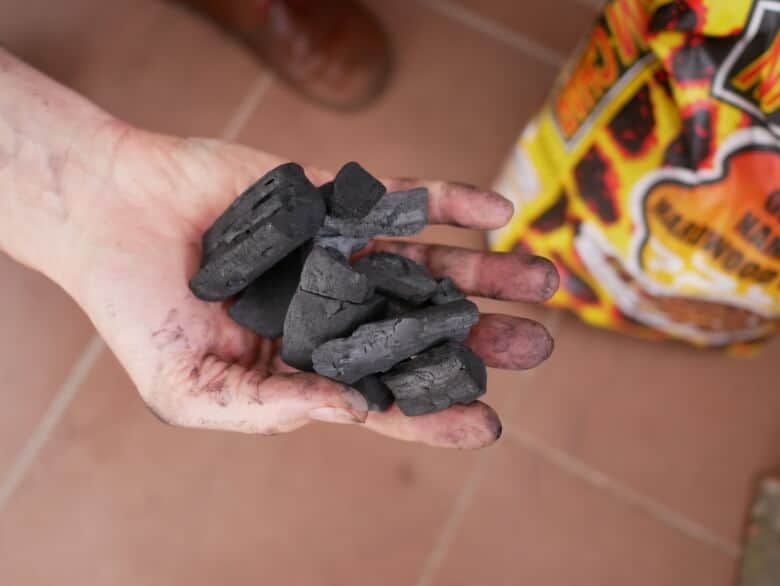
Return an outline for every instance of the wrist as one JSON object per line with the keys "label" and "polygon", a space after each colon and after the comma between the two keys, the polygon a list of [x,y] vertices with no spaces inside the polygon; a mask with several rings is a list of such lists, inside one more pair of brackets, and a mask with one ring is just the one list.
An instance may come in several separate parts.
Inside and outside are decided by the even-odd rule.
{"label": "wrist", "polygon": [[122,130],[122,124],[77,94],[38,73],[0,49],[0,249],[21,263],[41,272],[63,285],[78,252],[77,242],[74,238],[88,191],[94,188],[94,175],[91,171],[101,161],[100,145],[109,145]]}

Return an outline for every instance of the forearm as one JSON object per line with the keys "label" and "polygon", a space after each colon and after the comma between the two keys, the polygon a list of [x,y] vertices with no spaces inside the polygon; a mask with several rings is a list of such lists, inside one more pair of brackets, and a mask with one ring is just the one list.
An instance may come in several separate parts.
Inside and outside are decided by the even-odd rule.
{"label": "forearm", "polygon": [[119,123],[82,97],[29,67],[0,48],[0,249],[19,261],[57,280],[69,267],[77,232],[78,220],[85,204],[85,192],[95,189],[104,157],[97,146],[106,134],[115,134]]}

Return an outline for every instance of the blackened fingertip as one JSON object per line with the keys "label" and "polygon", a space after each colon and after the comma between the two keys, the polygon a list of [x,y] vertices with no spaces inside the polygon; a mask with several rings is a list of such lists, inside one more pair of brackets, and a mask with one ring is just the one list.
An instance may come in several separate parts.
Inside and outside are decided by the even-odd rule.
{"label": "blackened fingertip", "polygon": [[560,282],[560,278],[556,268],[550,261],[546,261],[551,265],[545,277],[543,287],[542,294],[545,301],[552,297],[558,289]]}
{"label": "blackened fingertip", "polygon": [[543,360],[547,360],[552,354],[554,350],[555,346],[555,340],[553,336],[547,331],[547,346],[545,355]]}

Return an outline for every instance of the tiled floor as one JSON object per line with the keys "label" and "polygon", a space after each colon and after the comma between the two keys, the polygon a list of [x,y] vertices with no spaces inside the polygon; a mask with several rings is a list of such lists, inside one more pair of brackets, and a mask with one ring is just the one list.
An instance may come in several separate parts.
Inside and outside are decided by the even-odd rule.
{"label": "tiled floor", "polygon": [[[491,373],[493,402],[505,419],[505,436],[495,448],[478,453],[446,452],[393,442],[351,428],[318,426],[286,436],[261,438],[166,428],[150,417],[115,360],[105,350],[96,358],[92,326],[58,288],[1,257],[0,321],[3,325],[0,395],[6,407],[0,414],[0,584],[211,584],[215,583],[445,585],[502,584],[728,585],[732,581],[746,503],[756,474],[780,464],[780,396],[772,378],[780,348],[777,339],[759,359],[728,360],[717,354],[630,340],[586,327],[569,317],[517,304],[511,311],[534,315],[556,333],[556,355],[541,368],[520,374]],[[161,1],[75,0],[68,2],[0,0],[10,19],[0,20],[0,39],[14,51],[117,114],[140,125],[171,133],[237,136],[240,142],[331,168],[355,156],[381,174],[426,175],[489,184],[517,132],[539,104],[556,73],[555,67],[589,24],[596,2],[577,0],[520,3],[510,0],[426,0],[370,3],[391,30],[399,53],[399,71],[392,88],[374,108],[357,115],[337,115],[309,106],[272,79],[243,50],[185,10]],[[480,246],[477,234],[438,228],[424,235]]]}

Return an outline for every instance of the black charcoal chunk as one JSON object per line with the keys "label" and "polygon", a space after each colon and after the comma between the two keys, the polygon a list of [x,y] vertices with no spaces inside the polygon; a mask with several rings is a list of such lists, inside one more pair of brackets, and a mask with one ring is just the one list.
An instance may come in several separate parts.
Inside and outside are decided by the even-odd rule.
{"label": "black charcoal chunk", "polygon": [[452,279],[447,277],[438,281],[438,283],[436,291],[429,301],[435,305],[439,305],[452,302],[466,297],[464,293],[457,287]]}
{"label": "black charcoal chunk", "polygon": [[345,236],[372,238],[380,235],[395,236],[408,236],[418,233],[426,226],[428,218],[428,190],[424,188],[419,188],[408,191],[389,193],[383,196],[365,217],[361,219],[336,217],[328,214],[325,219],[325,226]]}
{"label": "black charcoal chunk", "polygon": [[280,185],[294,184],[300,182],[308,183],[302,168],[297,163],[286,163],[271,170],[259,179],[234,200],[230,206],[223,212],[206,232],[203,237],[203,252],[205,257],[212,253],[220,242],[228,229],[238,221],[250,214],[260,203],[274,193]]}
{"label": "black charcoal chunk", "polygon": [[390,297],[388,298],[386,307],[383,318],[388,319],[397,317],[415,310],[418,307],[402,300]]}
{"label": "black charcoal chunk", "polygon": [[330,209],[330,202],[333,192],[334,183],[331,181],[324,184],[320,185],[318,189],[323,199],[326,204],[326,208]]}
{"label": "black charcoal chunk", "polygon": [[392,405],[394,398],[391,392],[377,376],[370,375],[364,378],[351,385],[361,393],[366,400],[368,404],[369,411],[385,411]]}
{"label": "black charcoal chunk", "polygon": [[363,248],[368,244],[369,238],[359,238],[341,235],[330,229],[322,227],[315,238],[315,245],[335,250],[339,252],[346,258],[350,258],[354,253]]}
{"label": "black charcoal chunk", "polygon": [[299,288],[291,301],[284,323],[282,358],[287,364],[302,370],[312,370],[312,351],[326,341],[350,334],[358,325],[381,316],[384,310],[385,299],[377,294],[360,304],[328,298],[304,291]]}
{"label": "black charcoal chunk", "polygon": [[330,215],[342,218],[352,218],[359,219],[365,217],[374,206],[386,192],[386,187],[363,168],[357,162],[349,162],[337,174],[333,183],[333,190],[328,201]]}
{"label": "black charcoal chunk", "polygon": [[234,321],[260,335],[269,338],[277,338],[282,335],[285,317],[291,301],[297,289],[303,265],[310,248],[308,243],[293,252],[252,283],[242,294],[235,304],[227,312]]}
{"label": "black charcoal chunk", "polygon": [[420,354],[396,366],[381,377],[381,381],[391,390],[400,409],[406,416],[414,416],[443,410],[456,403],[465,405],[473,402],[486,391],[487,374],[483,361],[468,348],[457,342],[448,342]]}
{"label": "black charcoal chunk", "polygon": [[350,384],[370,374],[385,372],[399,362],[447,340],[464,340],[479,318],[477,306],[467,300],[460,300],[449,304],[426,307],[395,318],[361,325],[349,337],[333,339],[317,347],[312,356],[315,371],[322,375]]}
{"label": "black charcoal chunk", "polygon": [[375,253],[364,257],[353,266],[355,270],[366,275],[378,292],[396,297],[413,304],[421,304],[431,297],[437,289],[437,283],[425,267],[405,257],[389,253]]}
{"label": "black charcoal chunk", "polygon": [[209,301],[219,301],[236,294],[295,249],[316,235],[324,219],[325,205],[318,191],[308,180],[299,165],[287,164],[266,175],[236,201],[215,223],[204,237],[204,256],[200,271],[190,280],[190,288],[197,297]]}
{"label": "black charcoal chunk", "polygon": [[315,246],[307,259],[300,277],[300,288],[304,291],[330,298],[355,303],[361,303],[374,293],[370,286],[368,278],[364,275],[353,270],[345,258],[337,250]]}

